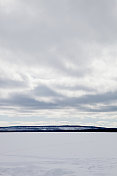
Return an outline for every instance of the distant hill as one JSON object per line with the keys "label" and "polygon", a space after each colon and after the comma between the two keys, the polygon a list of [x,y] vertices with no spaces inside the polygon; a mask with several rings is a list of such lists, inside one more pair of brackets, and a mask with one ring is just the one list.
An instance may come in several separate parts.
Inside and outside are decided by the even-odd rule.
{"label": "distant hill", "polygon": [[87,126],[80,126],[64,125],[62,126],[14,126],[4,127],[0,127],[0,132],[117,132],[117,128],[107,128],[103,127]]}

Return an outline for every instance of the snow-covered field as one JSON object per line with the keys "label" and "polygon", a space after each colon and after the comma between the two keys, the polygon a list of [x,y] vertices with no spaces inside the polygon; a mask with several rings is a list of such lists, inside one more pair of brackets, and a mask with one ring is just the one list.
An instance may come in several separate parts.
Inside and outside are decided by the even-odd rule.
{"label": "snow-covered field", "polygon": [[0,176],[117,176],[117,133],[0,133]]}

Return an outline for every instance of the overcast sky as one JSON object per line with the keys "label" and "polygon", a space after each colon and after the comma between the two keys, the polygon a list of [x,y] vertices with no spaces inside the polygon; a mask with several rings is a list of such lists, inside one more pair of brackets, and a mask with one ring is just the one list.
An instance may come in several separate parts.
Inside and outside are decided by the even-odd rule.
{"label": "overcast sky", "polygon": [[108,126],[117,127],[117,0],[0,0],[0,126],[13,125],[23,125],[72,124],[85,125]]}

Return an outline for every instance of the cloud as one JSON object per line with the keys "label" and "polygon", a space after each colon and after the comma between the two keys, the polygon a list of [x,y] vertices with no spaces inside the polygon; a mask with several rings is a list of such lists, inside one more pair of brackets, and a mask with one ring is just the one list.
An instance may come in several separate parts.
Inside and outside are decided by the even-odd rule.
{"label": "cloud", "polygon": [[[32,116],[33,116],[38,109],[44,111],[48,110],[53,112],[57,109],[55,117],[59,114],[59,117],[65,113],[60,114],[60,109],[64,111],[64,109],[77,109],[77,112],[72,113],[73,115],[81,112],[85,114],[91,112],[96,117],[95,112],[99,113],[104,112],[116,112],[117,68],[117,50],[117,37],[116,33],[117,29],[117,1],[115,0],[110,1],[108,0],[99,1],[93,0],[67,0],[69,1],[63,0],[58,1],[50,0],[49,2],[46,0],[36,0],[32,1],[14,0],[1,0],[0,3],[0,82],[0,105],[1,113],[4,112],[8,117],[11,112],[13,115],[24,112]],[[81,117],[77,116],[76,120]],[[48,116],[46,112],[44,116]]]}
{"label": "cloud", "polygon": [[0,78],[0,90],[1,88],[4,89],[11,89],[16,88],[20,89],[21,88],[25,88],[27,86],[25,82],[21,81],[20,81],[9,79],[5,78],[7,79],[2,78],[1,80]]}
{"label": "cloud", "polygon": [[50,88],[45,85],[40,85],[33,90],[34,94],[40,97],[56,97],[54,98],[59,97],[63,96],[61,95]]}

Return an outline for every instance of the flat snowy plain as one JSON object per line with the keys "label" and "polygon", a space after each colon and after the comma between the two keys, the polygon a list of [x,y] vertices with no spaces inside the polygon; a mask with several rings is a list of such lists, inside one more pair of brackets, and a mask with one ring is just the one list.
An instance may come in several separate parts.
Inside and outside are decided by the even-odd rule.
{"label": "flat snowy plain", "polygon": [[95,176],[117,176],[117,133],[74,133],[48,133],[0,133],[0,176]]}

